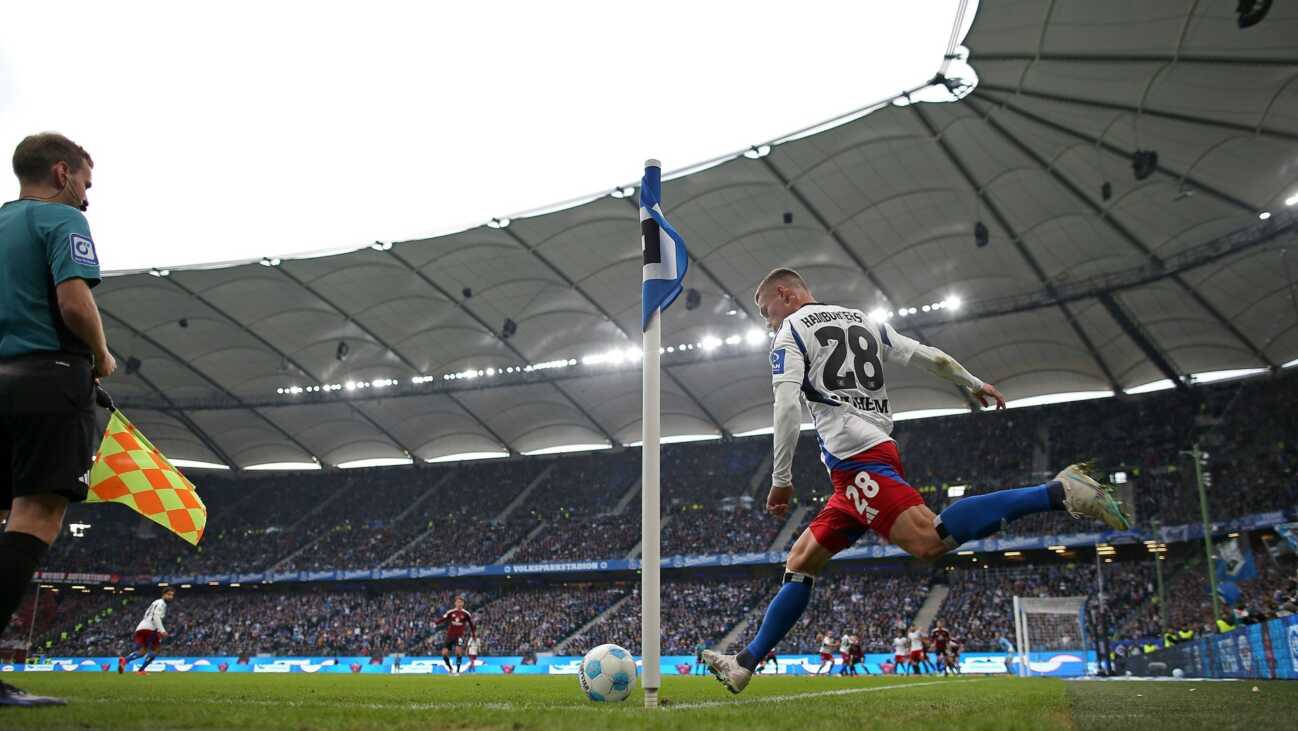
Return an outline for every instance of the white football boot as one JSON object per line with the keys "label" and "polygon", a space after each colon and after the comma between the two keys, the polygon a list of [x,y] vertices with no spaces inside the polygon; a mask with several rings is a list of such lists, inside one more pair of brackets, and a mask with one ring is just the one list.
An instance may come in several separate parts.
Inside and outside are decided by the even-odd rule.
{"label": "white football boot", "polygon": [[704,661],[716,679],[734,694],[740,693],[749,683],[753,675],[751,671],[739,665],[735,655],[723,655],[711,650],[704,650],[703,655]]}
{"label": "white football boot", "polygon": [[1055,478],[1062,484],[1065,496],[1064,507],[1074,518],[1088,517],[1102,522],[1114,530],[1128,530],[1131,523],[1112,494],[1113,487],[1098,482],[1088,474],[1087,466],[1083,464],[1073,464],[1058,473]]}

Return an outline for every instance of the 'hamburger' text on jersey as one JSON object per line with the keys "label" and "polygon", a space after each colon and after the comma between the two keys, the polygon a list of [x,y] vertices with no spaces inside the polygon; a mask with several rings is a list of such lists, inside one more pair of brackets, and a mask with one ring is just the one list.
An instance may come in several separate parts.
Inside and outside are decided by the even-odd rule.
{"label": "'hamburger' text on jersey", "polygon": [[812,416],[825,465],[832,470],[853,456],[890,439],[893,422],[885,381],[885,364],[907,365],[918,344],[915,340],[899,334],[885,323],[871,321],[861,310],[814,303],[805,305],[786,318],[774,340],[771,357],[773,383],[789,382],[798,383]]}

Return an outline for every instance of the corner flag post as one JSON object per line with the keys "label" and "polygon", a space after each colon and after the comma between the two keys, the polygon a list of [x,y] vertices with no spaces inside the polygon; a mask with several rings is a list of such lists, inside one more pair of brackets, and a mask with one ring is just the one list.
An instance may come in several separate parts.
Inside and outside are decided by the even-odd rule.
{"label": "corner flag post", "polygon": [[688,265],[688,255],[681,237],[666,220],[661,209],[661,163],[653,159],[646,161],[640,192],[640,212],[643,258],[642,303],[643,357],[642,442],[642,548],[641,552],[642,650],[642,681],[646,708],[657,708],[661,679],[660,657],[661,651],[660,616],[661,612],[660,557],[660,385],[661,315],[679,295]]}

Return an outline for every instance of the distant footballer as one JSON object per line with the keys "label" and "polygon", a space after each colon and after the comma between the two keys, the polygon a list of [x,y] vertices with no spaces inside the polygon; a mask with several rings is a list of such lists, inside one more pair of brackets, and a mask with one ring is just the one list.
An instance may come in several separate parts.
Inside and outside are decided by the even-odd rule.
{"label": "distant footballer", "polygon": [[[460,674],[465,650],[466,632],[470,640],[476,640],[477,634],[472,614],[465,607],[465,600],[463,596],[456,596],[454,608],[447,611],[434,623],[436,627],[446,626],[446,631],[441,647],[441,653],[449,673]],[[453,667],[450,660],[450,651],[453,647],[457,656]]]}
{"label": "distant footballer", "polygon": [[162,592],[160,598],[151,603],[133,635],[134,650],[126,656],[120,656],[118,660],[118,673],[122,674],[133,661],[143,658],[144,662],[136,669],[137,673],[144,674],[147,668],[155,658],[167,633],[164,622],[168,607],[175,597],[175,590],[169,587]]}

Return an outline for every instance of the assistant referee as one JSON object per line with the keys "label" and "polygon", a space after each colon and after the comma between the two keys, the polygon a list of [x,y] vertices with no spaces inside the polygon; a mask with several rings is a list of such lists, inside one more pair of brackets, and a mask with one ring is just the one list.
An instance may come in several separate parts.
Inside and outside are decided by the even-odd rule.
{"label": "assistant referee", "polygon": [[[0,634],[5,630],[37,568],[61,530],[67,503],[84,501],[88,487],[88,474],[99,439],[94,410],[96,380],[113,374],[117,364],[108,349],[98,309],[90,290],[101,281],[97,253],[85,216],[94,163],[85,149],[58,133],[40,133],[21,140],[13,155],[13,170],[20,183],[19,199],[0,205],[0,518],[7,521],[0,541]],[[63,704],[59,699],[32,695],[0,682],[0,706]]]}

